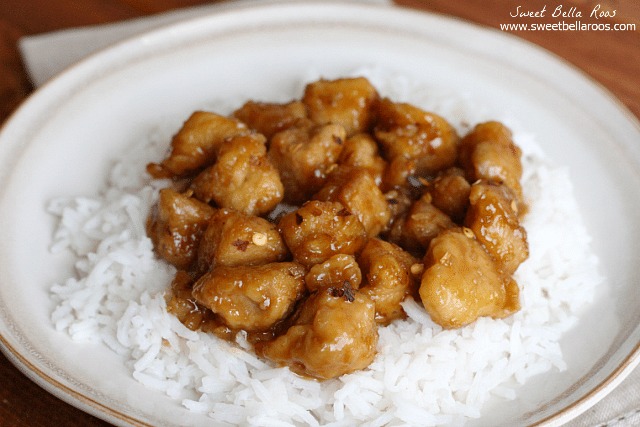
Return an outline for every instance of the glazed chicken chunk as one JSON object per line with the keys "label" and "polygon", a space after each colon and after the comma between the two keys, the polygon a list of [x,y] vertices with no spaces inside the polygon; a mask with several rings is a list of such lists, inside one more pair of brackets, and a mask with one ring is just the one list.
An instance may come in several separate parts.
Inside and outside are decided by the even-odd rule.
{"label": "glazed chicken chunk", "polygon": [[491,121],[476,125],[474,129],[463,138],[460,145],[460,161],[471,183],[481,179],[487,181],[508,186],[515,194],[519,202],[522,198],[522,191],[520,180],[522,176],[521,149],[513,143],[511,131],[500,122]]}
{"label": "glazed chicken chunk", "polygon": [[345,286],[338,288],[324,288],[314,293],[304,302],[293,323],[284,334],[269,342],[261,342],[256,345],[256,352],[279,365],[287,366],[294,372],[303,376],[323,380],[337,377],[367,367],[374,359],[378,337],[377,325],[375,321],[375,307],[370,299],[358,291]]}
{"label": "glazed chicken chunk", "polygon": [[287,260],[289,252],[279,232],[274,224],[263,218],[249,215],[229,209],[219,209],[212,216],[200,241],[197,258],[198,270],[203,273],[219,265],[227,266],[256,265]]}
{"label": "glazed chicken chunk", "polygon": [[317,200],[340,202],[345,208],[358,217],[363,225],[368,236],[376,236],[386,227],[390,219],[391,213],[384,195],[367,169],[341,166],[332,172],[324,186],[313,198]]}
{"label": "glazed chicken chunk", "polygon": [[259,134],[248,134],[230,138],[221,143],[216,150],[216,160],[214,164],[203,171],[193,181],[191,187],[196,198],[207,203],[214,201],[217,206],[224,208],[231,208],[252,215],[260,215],[272,210],[284,197],[284,188],[277,170],[267,156],[266,143],[265,137]]}
{"label": "glazed chicken chunk", "polygon": [[337,254],[353,255],[359,253],[366,243],[367,236],[364,227],[355,215],[348,211],[344,206],[337,202],[310,201],[295,211],[283,216],[279,222],[278,227],[284,240],[296,261],[308,267],[325,261]]}
{"label": "glazed chicken chunk", "polygon": [[153,242],[156,253],[162,258],[179,269],[187,269],[193,265],[196,259],[199,242],[208,225],[210,219],[215,211],[212,207],[169,188],[160,190],[158,203],[154,208],[147,222],[147,233]]}
{"label": "glazed chicken chunk", "polygon": [[196,302],[191,293],[194,278],[187,272],[183,270],[178,270],[171,284],[171,294],[167,301],[167,311],[173,314],[188,328],[192,330],[197,330],[203,323],[207,314],[206,310]]}
{"label": "glazed chicken chunk", "polygon": [[347,282],[352,289],[358,289],[362,281],[362,274],[359,265],[356,260],[352,255],[336,254],[324,262],[312,266],[307,274],[305,278],[305,283],[308,290],[312,292],[322,288],[337,287],[341,287]]}
{"label": "glazed chicken chunk", "polygon": [[269,157],[279,172],[285,191],[285,201],[292,204],[299,204],[307,200],[322,187],[330,171],[336,164],[342,150],[346,134],[343,127],[335,124],[314,125],[306,120],[297,125],[275,134],[270,141]]}
{"label": "glazed chicken chunk", "polygon": [[150,163],[147,167],[147,171],[155,178],[185,177],[214,162],[216,148],[227,138],[249,132],[246,125],[237,120],[209,112],[197,111],[192,114],[173,138],[171,142],[171,153],[160,164]]}
{"label": "glazed chicken chunk", "polygon": [[391,216],[387,229],[382,233],[386,240],[393,241],[397,243],[400,235],[401,228],[395,228],[395,238],[389,236],[394,227],[399,227],[395,224],[400,221],[404,221],[405,217],[415,200],[411,190],[403,187],[399,187],[384,193]]}
{"label": "glazed chicken chunk", "polygon": [[396,157],[388,160],[382,179],[381,188],[385,191],[390,191],[396,189],[411,189],[411,178],[417,176],[417,161],[414,159],[409,159],[402,156]]}
{"label": "glazed chicken chunk", "polygon": [[194,284],[192,293],[196,301],[218,315],[231,329],[250,331],[265,331],[272,327],[292,312],[296,302],[305,294],[304,277],[306,270],[300,264],[288,262],[266,264],[255,266],[237,266],[233,267],[219,266],[201,276]]}
{"label": "glazed chicken chunk", "polygon": [[460,224],[464,218],[469,202],[469,196],[471,189],[471,185],[465,178],[463,169],[455,167],[444,170],[427,186],[427,191],[431,196],[431,204],[447,215],[455,222]]}
{"label": "glazed chicken chunk", "polygon": [[363,272],[364,280],[361,292],[371,298],[375,305],[376,317],[377,322],[385,325],[396,319],[406,317],[401,304],[407,296],[415,294],[417,289],[417,280],[411,272],[411,267],[417,263],[415,258],[398,246],[377,238],[370,239],[358,259]]}
{"label": "glazed chicken chunk", "polygon": [[244,105],[233,113],[233,116],[244,123],[252,129],[263,135],[268,139],[276,133],[286,129],[294,125],[299,119],[303,119],[307,117],[306,106],[300,101],[294,101],[284,104],[247,101]]}
{"label": "glazed chicken chunk", "polygon": [[517,204],[513,193],[507,186],[478,182],[471,187],[470,198],[470,206],[464,224],[473,231],[477,239],[492,257],[500,268],[509,274],[513,273],[524,260],[528,258],[529,253],[526,232],[519,222],[517,211]]}
{"label": "glazed chicken chunk", "polygon": [[412,204],[405,216],[402,217],[395,221],[391,228],[389,235],[389,240],[412,252],[418,252],[427,248],[431,240],[435,237],[442,231],[455,226],[455,224],[450,217],[435,207],[431,202],[431,195],[426,193]]}
{"label": "glazed chicken chunk", "polygon": [[519,289],[517,284],[511,277],[500,272],[491,258],[469,229],[450,229],[443,232],[433,239],[424,258],[424,272],[422,276],[419,292],[422,303],[434,322],[445,328],[458,328],[473,322],[480,316],[489,316],[495,318],[503,318],[519,310]]}
{"label": "glazed chicken chunk", "polygon": [[332,80],[321,80],[308,84],[305,89],[302,100],[307,107],[309,116],[316,124],[325,124],[332,123],[341,125],[349,136],[361,132],[367,132],[374,121],[374,112],[371,105],[378,99],[378,94],[374,86],[365,78],[358,77]]}
{"label": "glazed chicken chunk", "polygon": [[439,171],[454,165],[457,158],[457,147],[459,138],[453,127],[443,118],[433,113],[427,112],[415,106],[405,103],[396,103],[384,97],[377,105],[378,120],[374,129],[375,138],[382,145],[384,157],[390,162],[394,162],[393,167],[402,171],[403,166],[407,168],[407,173],[423,176],[434,174]]}
{"label": "glazed chicken chunk", "polygon": [[341,153],[338,162],[341,166],[351,166],[366,169],[374,179],[376,185],[380,185],[382,181],[384,172],[386,168],[386,161],[380,155],[376,141],[368,133],[359,133],[348,138],[345,142]]}

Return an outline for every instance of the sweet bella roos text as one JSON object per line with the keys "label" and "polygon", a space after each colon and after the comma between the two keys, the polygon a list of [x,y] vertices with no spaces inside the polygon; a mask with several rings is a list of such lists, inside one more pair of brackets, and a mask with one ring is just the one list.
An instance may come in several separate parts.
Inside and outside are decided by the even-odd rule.
{"label": "sweet bella roos text", "polygon": [[[543,5],[542,9],[533,10],[527,9],[519,4],[514,11],[510,11],[510,16],[516,18],[543,18],[547,16],[547,6]],[[554,8],[549,16],[553,17],[572,18],[580,18],[584,17],[583,12],[574,6],[567,8],[564,5],[560,4]],[[602,8],[601,4],[596,4],[591,10],[588,17],[596,19],[605,18],[611,18],[616,16],[616,10],[606,10]]]}

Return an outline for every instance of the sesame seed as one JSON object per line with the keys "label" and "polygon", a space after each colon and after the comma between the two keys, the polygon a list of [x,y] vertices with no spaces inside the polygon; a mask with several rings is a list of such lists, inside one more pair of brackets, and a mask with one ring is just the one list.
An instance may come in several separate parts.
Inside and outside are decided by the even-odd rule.
{"label": "sesame seed", "polygon": [[252,237],[252,241],[255,245],[260,246],[264,246],[267,242],[267,235],[263,233],[254,233]]}
{"label": "sesame seed", "polygon": [[463,227],[463,231],[464,235],[468,238],[475,238],[475,234],[474,233],[471,229],[467,227]]}
{"label": "sesame seed", "polygon": [[450,261],[451,255],[452,254],[447,251],[439,260],[440,264],[447,266],[448,266]]}
{"label": "sesame seed", "polygon": [[424,270],[424,265],[420,263],[414,263],[410,268],[411,273],[415,276],[419,276]]}

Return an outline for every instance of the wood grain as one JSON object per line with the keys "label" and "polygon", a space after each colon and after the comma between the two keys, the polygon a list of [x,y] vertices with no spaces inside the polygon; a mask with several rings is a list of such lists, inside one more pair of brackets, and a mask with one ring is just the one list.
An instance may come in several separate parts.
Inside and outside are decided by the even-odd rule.
{"label": "wood grain", "polygon": [[[586,24],[635,24],[636,31],[509,31],[509,33],[538,45],[563,58],[604,86],[626,105],[636,116],[640,117],[640,50],[640,2],[616,0],[601,1],[593,0],[569,0],[562,2],[549,2],[542,0],[529,0],[521,2],[494,0],[467,2],[439,0],[397,0],[398,4],[425,9],[478,23],[500,32],[500,24],[509,24],[554,23],[563,21],[568,24],[577,21]],[[519,18],[510,16],[516,12],[517,5],[526,5],[526,10],[539,11],[546,5],[545,18]],[[564,11],[568,13],[572,6],[584,16],[578,18],[553,17],[555,6],[562,4]],[[591,11],[600,4],[600,10],[616,11],[616,16],[610,20],[589,18]]]}
{"label": "wood grain", "polygon": [[[22,64],[16,43],[20,37],[66,28],[112,22],[161,12],[181,7],[205,3],[203,0],[43,0],[0,0],[0,123],[4,121],[33,90]],[[607,22],[637,25],[635,31],[509,31],[509,33],[539,45],[565,59],[605,87],[624,103],[635,116],[640,118],[640,3],[635,0],[566,0],[563,4],[567,12],[572,6],[587,14],[600,3],[602,10],[616,11],[616,16]],[[9,427],[90,426],[107,426],[108,424],[82,412],[50,395],[28,379],[4,357],[0,354],[0,425]],[[522,1],[530,11],[539,10],[546,5],[547,12],[545,18],[512,17],[518,3],[511,0],[480,0],[463,2],[446,0],[397,0],[398,4],[463,19],[500,31],[500,23],[555,23],[559,19],[550,15],[558,3],[535,0]],[[586,23],[603,22],[583,15],[582,21]]]}

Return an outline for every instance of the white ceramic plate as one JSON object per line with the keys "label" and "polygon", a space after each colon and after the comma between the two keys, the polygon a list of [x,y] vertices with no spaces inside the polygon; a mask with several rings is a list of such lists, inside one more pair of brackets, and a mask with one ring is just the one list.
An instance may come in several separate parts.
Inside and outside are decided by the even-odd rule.
{"label": "white ceramic plate", "polygon": [[496,405],[480,425],[559,425],[591,406],[626,376],[640,360],[640,294],[638,290],[640,241],[637,214],[640,210],[640,125],[624,108],[605,91],[560,60],[537,48],[505,34],[437,16],[375,6],[328,4],[291,4],[241,8],[222,12],[140,36],[85,60],[36,92],[11,118],[0,134],[0,342],[6,355],[33,380],[55,395],[88,412],[119,425],[193,425],[206,422],[205,416],[189,414],[177,403],[134,382],[120,358],[103,346],[75,343],[54,330],[49,319],[52,305],[48,292],[51,283],[70,271],[70,261],[48,253],[54,221],[43,209],[50,197],[95,194],[103,184],[109,163],[160,123],[180,124],[191,111],[213,100],[257,98],[277,99],[312,68],[331,78],[364,65],[378,65],[430,84],[471,94],[490,106],[507,110],[515,117],[524,118],[552,160],[569,166],[579,202],[606,278],[602,293],[611,297],[599,299],[561,343],[569,367],[566,372],[546,375],[524,388],[516,401]]}

